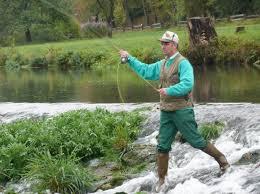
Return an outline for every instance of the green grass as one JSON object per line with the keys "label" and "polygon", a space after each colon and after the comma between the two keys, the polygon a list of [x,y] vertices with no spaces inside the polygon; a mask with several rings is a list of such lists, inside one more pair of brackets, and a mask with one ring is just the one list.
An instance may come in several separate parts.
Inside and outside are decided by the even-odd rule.
{"label": "green grass", "polygon": [[136,139],[140,129],[139,127],[142,119],[139,113],[135,111],[130,113],[124,112],[112,113],[102,109],[98,109],[92,112],[85,110],[80,110],[68,112],[52,118],[37,120],[33,119],[17,121],[13,123],[5,124],[0,124],[0,183],[12,180],[18,180],[21,178],[25,178],[29,180],[33,180],[34,186],[38,189],[51,189],[52,192],[72,193],[74,192],[79,193],[83,190],[86,190],[91,183],[91,176],[83,169],[82,164],[94,158],[104,157],[109,158],[106,154],[114,156],[109,159],[116,162],[119,162],[120,153]]}
{"label": "green grass", "polygon": [[199,127],[199,131],[204,138],[204,139],[208,140],[215,139],[219,137],[225,125],[224,124],[224,123],[216,121],[217,122],[211,123],[204,123]]}
{"label": "green grass", "polygon": [[[31,45],[19,46],[17,48],[20,52],[26,55],[40,55],[44,53],[49,48],[59,48],[65,51],[71,50],[75,51],[82,50],[91,50],[112,52],[116,53],[118,48],[126,49],[131,51],[137,48],[154,48],[159,49],[161,44],[157,41],[161,36],[166,29],[160,29],[158,30],[130,31],[122,32],[114,32],[112,40],[108,38],[96,39],[86,39],[61,42],[48,43]],[[243,40],[254,41],[260,44],[260,19],[256,20],[248,20],[232,22],[228,22],[216,24],[216,31],[219,36],[224,36],[232,38],[239,37]],[[175,31],[179,36],[180,42],[180,48],[181,48],[188,44],[188,32],[186,27],[171,27],[169,30]],[[244,33],[235,34],[235,28],[239,25],[244,25],[246,28],[246,32]]]}
{"label": "green grass", "polygon": [[[106,38],[87,39],[48,43],[19,46],[12,48],[4,48],[0,50],[0,65],[4,66],[7,71],[18,71],[22,68],[39,67],[58,68],[64,70],[84,70],[88,69],[103,70],[106,68],[114,70],[119,61],[118,49],[124,49],[137,58],[147,63],[151,63],[157,61],[163,57],[160,47],[159,39],[166,29],[147,29],[143,31],[114,32],[112,39]],[[189,34],[186,27],[182,26],[172,27],[168,29],[174,31],[179,35],[180,42],[179,49],[184,56],[187,56],[193,65],[210,64],[222,64],[253,65],[259,63],[260,43],[260,19],[256,20],[248,20],[232,22],[223,22],[216,25],[216,29],[218,36],[218,41],[214,40],[210,44],[205,50],[204,46],[199,46],[192,50],[189,46]],[[235,33],[237,25],[245,25],[245,32]]]}

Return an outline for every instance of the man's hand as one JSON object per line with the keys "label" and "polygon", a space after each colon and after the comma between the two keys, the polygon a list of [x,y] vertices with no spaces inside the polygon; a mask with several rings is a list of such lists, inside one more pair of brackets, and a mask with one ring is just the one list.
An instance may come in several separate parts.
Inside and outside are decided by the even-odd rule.
{"label": "man's hand", "polygon": [[128,59],[128,55],[129,55],[127,51],[121,50],[119,52],[121,58],[121,62],[122,64],[127,63]]}
{"label": "man's hand", "polygon": [[124,50],[120,50],[119,53],[121,58],[125,57],[128,58],[129,53],[128,52]]}
{"label": "man's hand", "polygon": [[157,90],[160,94],[161,95],[165,95],[166,96],[167,95],[166,90],[165,88],[162,88]]}

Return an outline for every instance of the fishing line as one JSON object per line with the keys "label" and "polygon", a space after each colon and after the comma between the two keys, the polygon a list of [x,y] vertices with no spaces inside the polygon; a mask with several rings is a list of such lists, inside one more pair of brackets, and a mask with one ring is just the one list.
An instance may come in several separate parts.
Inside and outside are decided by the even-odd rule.
{"label": "fishing line", "polygon": [[121,64],[119,63],[118,62],[117,69],[117,87],[120,99],[121,99],[122,103],[126,103],[125,102],[122,96],[121,90],[119,84],[119,68]]}
{"label": "fishing line", "polygon": [[[57,8],[57,7],[48,1],[46,0],[39,0],[43,3],[46,4],[60,13],[66,16],[72,18],[76,18],[73,15],[69,14],[66,12]],[[123,99],[121,91],[119,85],[119,71],[120,63],[118,63],[117,68],[117,86],[120,99],[123,102],[121,103],[125,103],[124,99]],[[110,39],[105,38],[105,41],[113,48],[118,52],[120,51],[120,48],[115,45]],[[142,76],[137,76],[140,77],[146,83],[151,87],[157,92],[158,92],[158,89],[152,85],[149,81],[145,80]],[[90,28],[90,30],[100,38],[103,38],[101,34],[93,29]],[[78,21],[76,20],[75,20],[76,22]]]}

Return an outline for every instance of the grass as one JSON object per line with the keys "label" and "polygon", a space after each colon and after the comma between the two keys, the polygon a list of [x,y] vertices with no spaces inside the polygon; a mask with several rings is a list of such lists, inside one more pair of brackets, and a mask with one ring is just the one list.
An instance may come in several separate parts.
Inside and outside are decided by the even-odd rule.
{"label": "grass", "polygon": [[[106,69],[111,69],[115,70],[116,66],[119,62],[119,49],[124,49],[129,51],[129,53],[146,63],[150,63],[158,61],[163,57],[158,40],[166,29],[147,29],[143,31],[137,31],[115,32],[112,39],[107,38],[85,39],[51,43],[27,45],[0,49],[0,66],[4,66],[6,71],[19,71],[23,68],[37,67],[63,70],[64,71],[69,70],[82,71],[92,69],[99,71]],[[194,49],[189,47],[189,35],[186,27],[181,26],[168,28],[175,32],[179,35],[180,41],[179,49],[183,55],[188,57],[191,63],[195,66],[200,66],[201,64],[210,65],[232,65],[259,66],[260,57],[260,19],[256,20],[245,20],[242,22],[223,23],[217,24],[216,29],[219,39],[211,41],[207,47],[199,45]],[[245,32],[235,33],[236,26],[241,25],[241,23],[246,27]]]}
{"label": "grass", "polygon": [[51,192],[72,193],[80,193],[87,190],[91,184],[93,180],[87,169],[81,166],[93,158],[103,157],[108,158],[111,154],[110,160],[119,162],[118,158],[123,150],[136,139],[139,132],[139,128],[142,118],[139,113],[135,111],[129,113],[125,112],[111,113],[102,109],[98,109],[92,112],[85,110],[80,110],[68,112],[52,118],[37,120],[33,119],[17,121],[13,123],[5,124],[0,124],[0,183],[6,182],[12,180],[19,180],[24,178],[27,180],[32,180],[33,186],[39,191],[46,189],[51,189]]}
{"label": "grass", "polygon": [[[66,51],[71,50],[75,51],[82,50],[95,50],[99,51],[102,49],[103,51],[116,52],[117,54],[117,48],[121,48],[129,50],[133,50],[137,48],[154,48],[159,49],[160,47],[158,40],[166,29],[160,29],[158,30],[130,31],[122,32],[114,32],[112,39],[105,38],[99,39],[76,40],[70,41],[51,43],[40,44],[20,46],[17,47],[18,51],[26,55],[40,55],[44,53],[47,49],[52,47],[57,48],[63,49]],[[238,36],[242,40],[254,41],[260,44],[260,19],[255,20],[248,20],[232,22],[227,22],[216,24],[216,31],[219,36],[225,36],[233,38]],[[181,48],[188,44],[188,33],[186,27],[172,27],[168,30],[174,30],[179,36],[180,42],[180,48]],[[247,31],[244,33],[235,34],[235,27],[239,25],[245,25]]]}
{"label": "grass", "polygon": [[216,121],[217,122],[209,123],[204,123],[199,127],[199,131],[204,138],[205,139],[209,141],[209,140],[214,139],[215,139],[220,136],[221,133],[224,127],[224,124],[220,122]]}

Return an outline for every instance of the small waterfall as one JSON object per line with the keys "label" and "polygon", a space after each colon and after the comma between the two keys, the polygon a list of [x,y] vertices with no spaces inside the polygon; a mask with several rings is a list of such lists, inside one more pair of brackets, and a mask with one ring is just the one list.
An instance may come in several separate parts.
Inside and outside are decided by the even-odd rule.
{"label": "small waterfall", "polygon": [[[256,194],[260,194],[260,105],[247,103],[239,104],[208,104],[195,106],[196,119],[198,124],[208,122],[220,121],[226,123],[222,135],[213,142],[227,157],[232,166],[226,173],[220,176],[218,164],[215,160],[199,150],[192,148],[190,145],[177,143],[174,144],[170,153],[170,165],[165,187],[161,193],[172,194],[191,194],[228,193],[245,194],[249,193]],[[155,170],[137,178],[127,181],[122,185],[116,188],[109,190],[96,192],[96,194],[109,194],[123,192],[131,194],[141,191],[148,193],[153,193],[153,187],[157,180],[156,174]],[[151,111],[148,119],[144,127],[144,136],[138,139],[135,143],[156,144],[155,138],[157,133],[155,128],[158,128],[159,118],[159,111]]]}
{"label": "small waterfall", "polygon": [[[225,123],[225,127],[220,137],[213,142],[227,157],[232,166],[226,173],[221,176],[219,174],[219,168],[215,160],[199,150],[192,148],[190,145],[177,143],[173,144],[170,154],[170,161],[168,174],[165,187],[161,193],[172,194],[210,194],[223,193],[248,194],[260,194],[260,104],[240,103],[226,103],[222,104],[215,103],[211,104],[196,105],[195,108],[196,119],[198,124],[208,122],[220,121]],[[154,103],[139,104],[94,104],[72,103],[57,103],[53,104],[47,103],[0,103],[0,122],[10,122],[22,118],[50,116],[71,110],[80,109],[87,109],[92,110],[97,107],[107,109],[111,111],[130,111],[138,108],[149,107],[152,109],[144,113],[148,118],[143,125],[143,130],[140,137],[135,143],[142,144],[156,144],[156,140],[157,130],[159,126],[159,111]],[[124,192],[130,194],[135,194],[136,192],[153,193],[153,189],[157,179],[155,170],[146,172],[136,178],[124,182],[122,185],[110,190],[103,191],[99,190],[95,194],[110,194]]]}

